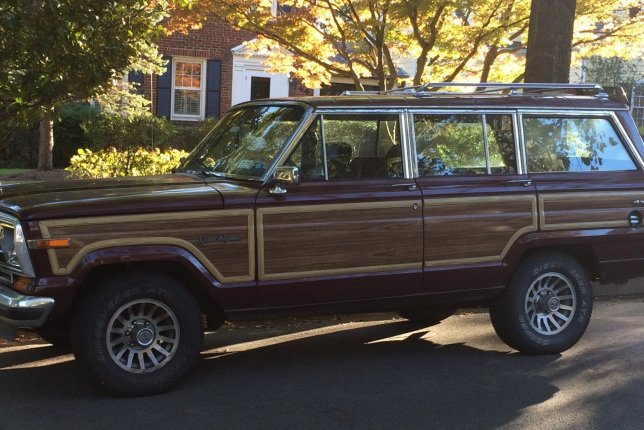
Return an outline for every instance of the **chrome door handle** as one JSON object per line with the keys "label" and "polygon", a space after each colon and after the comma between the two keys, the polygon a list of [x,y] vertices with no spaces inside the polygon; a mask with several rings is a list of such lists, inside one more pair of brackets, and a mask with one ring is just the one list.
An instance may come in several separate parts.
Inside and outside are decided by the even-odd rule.
{"label": "chrome door handle", "polygon": [[394,191],[400,189],[405,189],[408,191],[416,191],[418,187],[417,188],[417,184],[413,183],[405,183],[401,184],[396,184],[388,185],[386,188],[387,191]]}
{"label": "chrome door handle", "polygon": [[508,186],[521,185],[525,187],[528,187],[532,185],[532,181],[529,179],[518,179],[516,180],[510,180],[506,182],[507,187]]}
{"label": "chrome door handle", "polygon": [[644,205],[644,200],[638,199],[636,200],[635,200],[631,203],[634,205],[640,206]]}

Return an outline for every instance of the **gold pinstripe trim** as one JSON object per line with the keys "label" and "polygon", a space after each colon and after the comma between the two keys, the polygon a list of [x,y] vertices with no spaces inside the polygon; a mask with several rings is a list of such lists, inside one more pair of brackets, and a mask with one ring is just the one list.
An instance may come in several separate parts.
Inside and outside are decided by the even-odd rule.
{"label": "gold pinstripe trim", "polygon": [[[538,219],[537,198],[533,195],[522,195],[512,196],[468,197],[464,197],[429,199],[425,201],[425,207],[439,206],[477,202],[485,203],[496,202],[512,202],[523,201],[531,203],[531,207],[532,223],[517,230],[510,238],[499,255],[486,256],[456,259],[450,259],[429,261],[425,261],[425,267],[449,266],[490,262],[501,261],[515,242],[523,235],[532,232],[538,231]],[[431,219],[431,214],[424,215]]]}
{"label": "gold pinstripe trim", "polygon": [[173,245],[181,247],[188,251],[203,264],[206,269],[220,282],[242,282],[254,280],[255,260],[254,217],[251,209],[245,210],[226,210],[187,212],[174,212],[170,213],[96,217],[72,219],[41,221],[39,225],[44,239],[52,238],[48,229],[55,227],[69,227],[108,224],[116,224],[159,221],[166,221],[207,219],[236,216],[247,216],[248,262],[249,271],[248,275],[234,276],[224,276],[208,258],[195,246],[186,240],[168,236],[138,238],[124,238],[104,240],[91,243],[83,247],[76,253],[65,267],[60,266],[56,249],[47,250],[53,274],[66,275],[72,272],[81,260],[87,255],[96,250],[119,246],[154,245]]}
{"label": "gold pinstripe trim", "polygon": [[314,212],[331,212],[351,210],[362,210],[412,207],[415,203],[419,207],[423,202],[419,199],[416,200],[336,204],[322,205],[309,205],[286,207],[286,206],[259,208],[257,212],[257,241],[258,263],[258,280],[267,280],[290,279],[304,277],[326,276],[401,270],[422,269],[422,262],[413,263],[386,265],[352,267],[336,269],[285,272],[266,274],[265,267],[264,215],[305,213]]}
{"label": "gold pinstripe trim", "polygon": [[[623,197],[627,200],[642,198],[642,193],[627,191],[617,192],[584,192],[566,193],[544,194],[539,195],[539,203],[540,229],[546,231],[569,229],[580,230],[578,229],[601,228],[629,227],[628,219],[619,220],[619,219],[607,221],[578,221],[570,223],[547,223],[546,204],[549,202],[568,202],[576,200],[587,199],[597,200],[608,197]],[[631,202],[626,202],[625,206],[630,206]],[[587,209],[591,212],[594,208],[591,207]]]}
{"label": "gold pinstripe trim", "polygon": [[342,268],[343,269],[332,269],[308,271],[296,272],[284,272],[272,274],[268,274],[262,273],[259,278],[261,280],[277,280],[288,279],[323,276],[344,275],[393,271],[398,271],[415,269],[422,270],[422,264],[420,263],[413,263],[390,265],[366,266]]}

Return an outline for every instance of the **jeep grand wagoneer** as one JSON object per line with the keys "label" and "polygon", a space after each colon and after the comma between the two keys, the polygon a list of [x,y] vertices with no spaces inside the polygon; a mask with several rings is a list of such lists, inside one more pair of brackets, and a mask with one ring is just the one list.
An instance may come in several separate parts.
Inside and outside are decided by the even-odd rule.
{"label": "jeep grand wagoneer", "polygon": [[437,85],[387,92],[326,97],[256,101],[235,106],[171,176],[3,185],[0,206],[0,331],[10,339],[19,327],[32,327],[55,343],[70,343],[78,361],[112,392],[131,395],[160,392],[175,384],[199,358],[205,314],[210,328],[227,320],[316,313],[393,311],[411,319],[435,325],[461,305],[489,305],[492,323],[503,342],[526,354],[558,353],[572,346],[582,335],[591,317],[592,299],[590,280],[608,281],[635,276],[644,272],[644,146],[625,104],[610,99],[600,87],[590,85],[480,84],[477,93],[444,92]]}

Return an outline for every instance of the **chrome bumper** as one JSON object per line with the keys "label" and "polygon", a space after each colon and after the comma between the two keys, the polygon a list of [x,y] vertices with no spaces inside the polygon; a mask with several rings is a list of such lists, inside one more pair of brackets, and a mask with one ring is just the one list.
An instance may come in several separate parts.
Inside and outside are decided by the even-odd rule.
{"label": "chrome bumper", "polygon": [[54,299],[45,297],[40,297],[26,296],[6,286],[0,284],[0,337],[10,340],[14,340],[19,327],[39,327],[43,325],[47,319],[54,305]]}

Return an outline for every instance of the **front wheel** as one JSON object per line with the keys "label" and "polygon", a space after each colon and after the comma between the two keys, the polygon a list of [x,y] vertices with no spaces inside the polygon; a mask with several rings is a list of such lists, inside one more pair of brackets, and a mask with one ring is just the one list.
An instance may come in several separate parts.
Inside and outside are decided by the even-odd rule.
{"label": "front wheel", "polygon": [[88,369],[104,387],[115,394],[127,396],[147,395],[163,392],[178,382],[191,368],[199,355],[203,337],[203,326],[200,310],[194,298],[174,279],[158,275],[137,273],[111,279],[88,295],[81,305],[72,326],[72,344],[77,361]]}
{"label": "front wheel", "polygon": [[490,317],[496,332],[503,341],[513,348],[527,354],[547,354],[563,352],[572,346],[581,338],[590,320],[592,309],[592,292],[586,273],[577,260],[565,254],[559,253],[552,253],[534,256],[524,261],[518,268],[506,290],[490,308]]}

